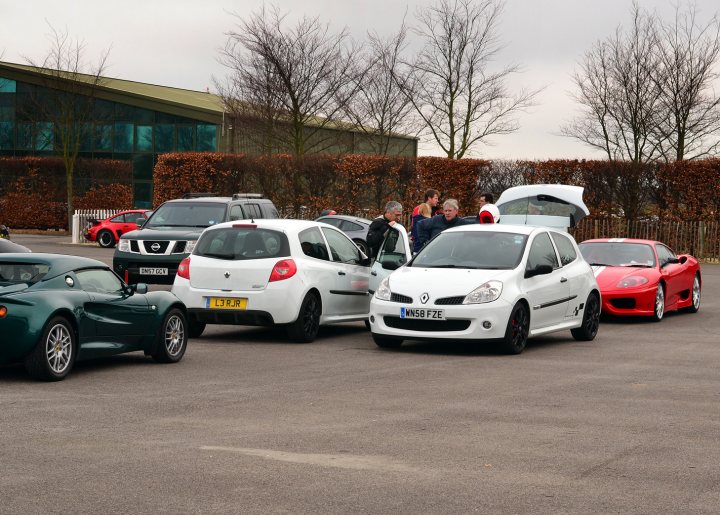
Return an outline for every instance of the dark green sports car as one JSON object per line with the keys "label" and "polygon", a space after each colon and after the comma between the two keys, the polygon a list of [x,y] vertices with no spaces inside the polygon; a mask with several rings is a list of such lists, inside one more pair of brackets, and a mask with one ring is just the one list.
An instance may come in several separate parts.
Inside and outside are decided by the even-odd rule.
{"label": "dark green sports car", "polygon": [[185,306],[176,296],[166,291],[149,292],[145,284],[127,286],[107,265],[93,259],[55,254],[12,253],[0,255],[0,364],[23,362],[29,374],[36,379],[54,381],[63,379],[70,371],[76,359],[80,360],[134,351],[142,351],[159,362],[172,363],[180,361],[185,353],[188,335]]}

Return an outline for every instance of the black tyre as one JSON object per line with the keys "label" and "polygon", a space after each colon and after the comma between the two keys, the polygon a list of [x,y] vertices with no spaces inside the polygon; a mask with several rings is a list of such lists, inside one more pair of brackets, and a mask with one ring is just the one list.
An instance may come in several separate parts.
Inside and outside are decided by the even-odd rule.
{"label": "black tyre", "polygon": [[116,243],[114,235],[108,230],[103,230],[98,233],[97,238],[98,245],[104,248],[110,248],[114,247]]}
{"label": "black tyre", "polygon": [[319,330],[319,323],[322,310],[320,300],[316,293],[308,293],[302,303],[297,320],[287,326],[287,333],[289,338],[293,341],[299,343],[309,343],[315,340]]}
{"label": "black tyre", "polygon": [[75,360],[77,350],[75,333],[68,320],[63,317],[55,317],[48,322],[39,341],[30,355],[25,360],[25,367],[30,376],[36,380],[51,381],[58,381],[64,379],[71,370]]}
{"label": "black tyre", "polygon": [[204,331],[206,327],[205,323],[193,320],[190,320],[188,324],[188,329],[189,337],[194,338],[200,337]]}
{"label": "black tyre", "polygon": [[370,331],[371,329],[371,325],[368,319],[365,319],[364,323],[367,330]]}
{"label": "black tyre", "polygon": [[693,284],[691,292],[692,298],[692,305],[683,309],[683,311],[691,313],[696,313],[700,309],[701,299],[701,283],[699,274],[696,274],[694,278]]}
{"label": "black tyre", "polygon": [[354,242],[366,256],[370,256],[370,251],[368,246],[366,242],[362,240],[358,239],[352,241],[354,241]]}
{"label": "black tyre", "polygon": [[155,361],[162,363],[175,363],[180,361],[184,355],[187,347],[188,335],[188,326],[186,318],[183,312],[179,309],[173,308],[166,314],[157,337],[156,346],[152,356]]}
{"label": "black tyre", "polygon": [[386,337],[373,333],[372,332],[372,337],[375,343],[378,347],[385,348],[397,348],[401,346],[404,340],[400,339],[395,339]]}
{"label": "black tyre", "polygon": [[658,284],[656,292],[654,310],[652,317],[653,321],[657,322],[661,321],[664,315],[665,309],[665,301],[664,292],[662,284]]}
{"label": "black tyre", "polygon": [[502,345],[502,350],[508,354],[518,354],[522,352],[526,346],[529,330],[529,325],[530,321],[527,307],[522,303],[516,304],[511,312]]}
{"label": "black tyre", "polygon": [[590,293],[586,301],[581,326],[575,329],[571,329],[571,333],[574,338],[579,341],[592,341],[596,336],[598,331],[601,311],[600,301],[595,293]]}

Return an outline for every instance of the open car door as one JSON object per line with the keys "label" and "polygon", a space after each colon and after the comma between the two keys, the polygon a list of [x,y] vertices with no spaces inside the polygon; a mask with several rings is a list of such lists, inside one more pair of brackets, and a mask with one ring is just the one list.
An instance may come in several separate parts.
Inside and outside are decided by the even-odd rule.
{"label": "open car door", "polygon": [[371,268],[369,286],[369,293],[373,295],[382,280],[395,270],[410,260],[412,255],[408,234],[404,227],[396,223],[391,230],[389,230],[382,244],[378,255]]}
{"label": "open car door", "polygon": [[584,187],[555,184],[539,184],[513,187],[506,190],[502,193],[496,204],[500,212],[500,219],[499,223],[504,224],[540,226],[565,230],[578,224],[585,216],[589,215],[589,211],[583,201],[583,195]]}

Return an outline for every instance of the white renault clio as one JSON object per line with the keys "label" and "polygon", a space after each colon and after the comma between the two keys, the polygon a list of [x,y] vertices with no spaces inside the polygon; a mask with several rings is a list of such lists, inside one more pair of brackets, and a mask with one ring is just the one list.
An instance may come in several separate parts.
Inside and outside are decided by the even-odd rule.
{"label": "white renault clio", "polygon": [[187,305],[190,336],[200,336],[207,324],[269,325],[285,324],[289,337],[297,342],[309,342],[315,340],[320,324],[368,319],[370,278],[380,280],[392,270],[380,267],[371,269],[370,261],[346,235],[335,227],[321,222],[279,219],[265,219],[253,221],[239,221],[216,224],[203,232],[190,256],[181,262],[171,291]]}
{"label": "white renault clio", "polygon": [[[524,225],[502,225],[502,216],[499,224],[462,226],[447,230],[429,242],[410,262],[381,281],[371,301],[370,322],[373,339],[379,347],[397,347],[405,340],[470,340],[499,342],[507,353],[517,354],[524,350],[528,337],[569,329],[576,340],[593,340],[598,332],[600,311],[600,293],[591,267],[584,260],[573,238],[564,230]],[[507,218],[512,218],[537,205],[551,215],[554,227],[567,227],[587,213],[587,209],[579,198],[568,198],[568,187],[531,189],[529,198],[514,194]],[[542,218],[535,218],[533,223],[543,223]]]}

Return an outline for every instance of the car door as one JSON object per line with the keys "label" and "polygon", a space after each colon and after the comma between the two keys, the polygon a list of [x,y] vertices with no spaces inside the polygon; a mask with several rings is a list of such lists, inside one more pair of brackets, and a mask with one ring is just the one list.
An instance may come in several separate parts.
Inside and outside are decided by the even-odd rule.
{"label": "car door", "polygon": [[81,289],[88,293],[88,299],[84,308],[87,316],[94,321],[97,338],[110,350],[115,351],[135,346],[152,328],[155,312],[146,300],[146,296],[141,294],[129,294],[121,280],[110,269],[92,268],[88,269],[75,270],[75,274]]}
{"label": "car door", "polygon": [[333,298],[338,300],[340,315],[347,315],[366,314],[369,310],[369,296],[368,291],[370,272],[369,266],[363,265],[363,257],[361,252],[355,244],[341,231],[331,227],[322,227],[322,231],[327,241],[332,261],[338,264],[338,288],[332,291]]}
{"label": "car door", "polygon": [[556,252],[547,230],[535,234],[533,239],[529,246],[528,257],[526,263],[526,271],[534,269],[539,265],[551,265],[552,273],[523,278],[523,289],[526,293],[531,311],[531,329],[538,329],[557,324],[563,321],[568,308],[569,300],[568,279],[559,264]]}
{"label": "car door", "polygon": [[378,255],[371,268],[369,289],[371,294],[374,294],[381,281],[396,269],[409,261],[412,257],[412,253],[408,235],[404,227],[396,223],[388,232],[380,248]]}
{"label": "car door", "polygon": [[344,265],[331,260],[326,240],[317,226],[301,231],[298,236],[303,253],[307,257],[301,267],[312,285],[320,290],[324,314],[330,316],[341,315],[342,301],[336,293],[330,293],[342,289],[345,285],[345,276],[338,272],[344,272]]}
{"label": "car door", "polygon": [[678,302],[681,291],[692,286],[692,277],[686,277],[686,267],[679,263],[673,261],[677,259],[675,253],[666,246],[659,243],[655,245],[661,274],[666,284],[665,299],[665,303],[666,307],[670,308]]}
{"label": "car door", "polygon": [[580,305],[586,301],[587,282],[590,276],[594,277],[591,269],[582,259],[578,259],[578,251],[570,236],[553,231],[549,232],[557,250],[560,261],[562,276],[567,279],[568,303],[565,318],[574,318],[581,315]]}

